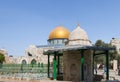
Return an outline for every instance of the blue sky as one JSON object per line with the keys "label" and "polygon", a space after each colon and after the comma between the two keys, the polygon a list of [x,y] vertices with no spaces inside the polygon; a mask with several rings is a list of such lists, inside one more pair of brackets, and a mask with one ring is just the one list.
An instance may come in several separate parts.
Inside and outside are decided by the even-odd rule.
{"label": "blue sky", "polygon": [[90,40],[94,43],[96,40],[101,39],[106,42],[110,41],[112,37],[119,38],[120,38],[120,0],[0,0],[0,48],[4,48],[7,50],[9,55],[18,56],[24,55],[25,50],[28,46],[33,44],[36,45],[40,45],[47,44],[47,41],[50,31],[57,26],[62,25],[69,29],[69,31],[71,31],[76,28],[77,24],[80,23],[81,28],[83,28],[87,33]]}

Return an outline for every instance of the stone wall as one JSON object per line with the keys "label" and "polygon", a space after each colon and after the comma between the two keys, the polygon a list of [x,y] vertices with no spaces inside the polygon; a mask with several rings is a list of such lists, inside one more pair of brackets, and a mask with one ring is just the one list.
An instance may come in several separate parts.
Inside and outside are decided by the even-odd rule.
{"label": "stone wall", "polygon": [[85,69],[84,73],[85,81],[88,82],[93,82],[93,55],[92,51],[88,50],[87,50],[84,55],[85,61],[85,65],[84,69]]}
{"label": "stone wall", "polygon": [[120,38],[112,38],[111,42],[110,40],[111,45],[115,46],[118,53],[119,55],[120,53]]}
{"label": "stone wall", "polygon": [[[81,58],[80,51],[65,51],[63,54],[64,69],[64,72],[63,79],[69,81],[77,82],[81,82]],[[85,51],[85,55],[84,56],[85,60],[84,71],[84,76],[85,82],[92,82],[93,77],[92,72],[93,74],[92,69],[92,57],[91,53],[93,52],[89,51]]]}

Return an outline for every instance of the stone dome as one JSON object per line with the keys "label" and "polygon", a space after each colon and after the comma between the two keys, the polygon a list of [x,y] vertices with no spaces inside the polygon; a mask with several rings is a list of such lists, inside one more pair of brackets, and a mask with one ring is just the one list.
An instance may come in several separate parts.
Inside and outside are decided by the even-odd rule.
{"label": "stone dome", "polygon": [[80,26],[79,24],[76,29],[72,31],[69,37],[69,43],[67,44],[72,45],[91,45],[91,43],[89,39],[88,38],[87,34]]}
{"label": "stone dome", "polygon": [[63,38],[67,39],[69,38],[69,36],[70,32],[65,28],[63,26],[59,26],[57,27],[51,31],[49,35],[49,39],[62,39],[60,38],[65,39]]}

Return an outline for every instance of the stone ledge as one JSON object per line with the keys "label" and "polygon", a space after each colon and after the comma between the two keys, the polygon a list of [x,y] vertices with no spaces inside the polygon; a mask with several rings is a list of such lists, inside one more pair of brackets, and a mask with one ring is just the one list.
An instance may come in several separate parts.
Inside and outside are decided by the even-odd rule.
{"label": "stone ledge", "polygon": [[71,81],[63,81],[51,80],[18,80],[14,79],[16,80],[10,79],[6,79],[2,78],[1,77],[0,82],[5,82],[3,81],[8,82],[73,82]]}

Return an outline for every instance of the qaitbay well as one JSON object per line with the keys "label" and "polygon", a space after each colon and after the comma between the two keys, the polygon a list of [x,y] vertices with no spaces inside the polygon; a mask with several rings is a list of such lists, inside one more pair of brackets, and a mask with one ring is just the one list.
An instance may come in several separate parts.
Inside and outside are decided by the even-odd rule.
{"label": "qaitbay well", "polygon": [[[63,77],[64,80],[76,82],[81,82],[81,76],[82,78],[81,74],[82,70],[81,72],[81,51],[71,50],[69,51],[64,51],[63,54],[64,70]],[[91,43],[87,36],[86,32],[82,29],[81,30],[80,25],[78,25],[78,26],[74,31],[73,29],[73,33],[72,31],[69,37],[69,40],[67,45],[72,45],[72,46],[76,45],[87,46],[91,46]],[[86,50],[84,53],[85,62],[84,65],[84,78],[85,82],[91,82],[93,81],[92,77],[93,79],[92,63],[93,59],[91,58],[93,58],[93,54],[91,53],[94,53],[90,50]]]}
{"label": "qaitbay well", "polygon": [[[80,62],[81,56],[80,51],[68,51],[70,52],[66,51],[66,53],[65,51],[63,56],[64,60],[64,76],[63,74],[64,80],[71,81],[72,80],[74,82],[80,82],[81,80],[81,66],[80,68],[81,60]],[[84,77],[86,82],[92,82],[93,74],[92,75],[93,71],[91,71],[92,69],[92,54],[90,53],[93,53],[89,50],[85,52],[84,58],[85,58]]]}

